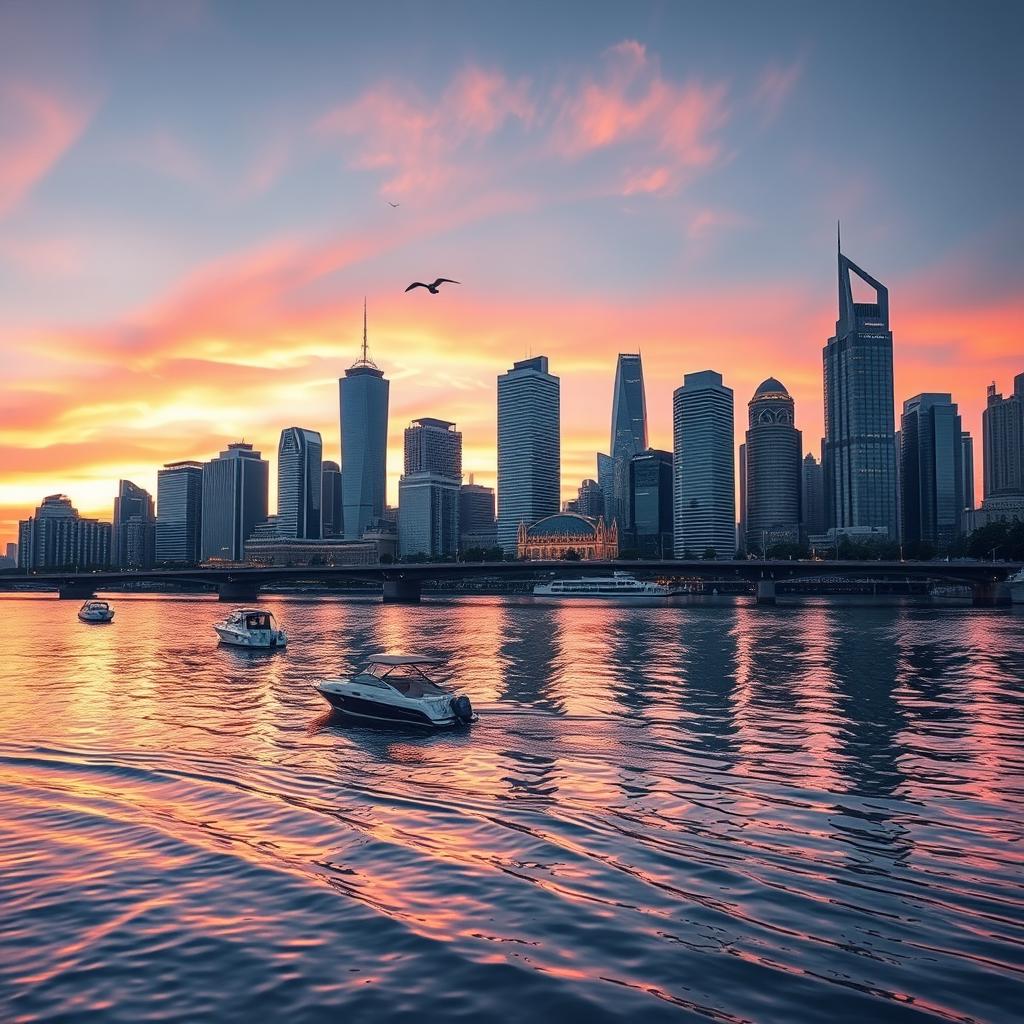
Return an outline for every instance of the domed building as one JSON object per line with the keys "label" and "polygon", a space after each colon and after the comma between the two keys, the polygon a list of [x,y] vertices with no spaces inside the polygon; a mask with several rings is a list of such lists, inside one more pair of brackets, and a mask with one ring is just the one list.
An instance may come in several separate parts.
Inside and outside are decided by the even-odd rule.
{"label": "domed building", "polygon": [[593,518],[576,513],[560,513],[543,518],[529,526],[520,522],[518,533],[517,553],[519,558],[528,560],[563,559],[572,551],[582,560],[594,560],[613,559],[618,557],[618,525],[613,521],[609,528],[602,517]]}

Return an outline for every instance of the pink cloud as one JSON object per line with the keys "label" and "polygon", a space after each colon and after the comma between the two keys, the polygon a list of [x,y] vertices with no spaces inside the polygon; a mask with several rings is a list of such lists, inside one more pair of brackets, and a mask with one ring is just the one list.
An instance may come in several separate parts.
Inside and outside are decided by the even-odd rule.
{"label": "pink cloud", "polygon": [[14,209],[43,177],[48,174],[81,135],[91,116],[91,106],[80,102],[74,103],[38,87],[23,83],[0,83],[0,218]]}
{"label": "pink cloud", "polygon": [[734,211],[728,209],[707,207],[700,209],[691,217],[687,230],[688,237],[693,240],[698,240],[706,237],[719,229],[740,227],[749,224],[748,219]]}
{"label": "pink cloud", "polygon": [[786,66],[772,65],[765,69],[758,80],[753,96],[754,105],[761,109],[765,125],[771,123],[778,116],[793,90],[803,71],[802,61],[798,61]]}

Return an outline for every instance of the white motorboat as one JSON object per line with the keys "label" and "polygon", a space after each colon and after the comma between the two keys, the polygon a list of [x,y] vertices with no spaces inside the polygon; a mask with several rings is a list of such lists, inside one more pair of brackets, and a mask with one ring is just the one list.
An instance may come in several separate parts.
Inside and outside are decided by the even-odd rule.
{"label": "white motorboat", "polygon": [[374,655],[367,659],[365,668],[353,675],[324,679],[314,684],[315,688],[336,711],[353,720],[434,728],[444,728],[468,724],[477,719],[468,696],[455,692],[431,678],[426,671],[444,663],[445,659],[426,655],[406,654]]}
{"label": "white motorboat", "polygon": [[89,623],[106,623],[111,622],[115,614],[106,601],[92,599],[85,602],[78,611],[78,617],[81,621]]}
{"label": "white motorboat", "polygon": [[600,598],[621,601],[636,601],[649,602],[667,598],[671,595],[671,588],[653,581],[642,581],[625,572],[616,572],[611,576],[574,579],[557,579],[535,585],[532,591],[535,597],[566,599],[587,598]]}
{"label": "white motorboat", "polygon": [[233,611],[225,620],[214,625],[214,629],[222,643],[240,647],[260,649],[273,649],[286,647],[287,635],[278,625],[272,613],[256,609],[241,608]]}
{"label": "white motorboat", "polygon": [[1011,601],[1014,604],[1024,604],[1024,569],[1021,569],[1007,579],[1008,586],[1009,584]]}

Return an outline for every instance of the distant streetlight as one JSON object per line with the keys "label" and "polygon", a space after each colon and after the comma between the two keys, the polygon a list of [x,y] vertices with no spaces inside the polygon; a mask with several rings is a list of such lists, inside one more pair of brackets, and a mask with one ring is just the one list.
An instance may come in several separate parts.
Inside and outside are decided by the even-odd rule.
{"label": "distant streetlight", "polygon": [[990,558],[992,562],[995,562],[995,552],[1000,549],[998,545],[991,549],[990,554]]}

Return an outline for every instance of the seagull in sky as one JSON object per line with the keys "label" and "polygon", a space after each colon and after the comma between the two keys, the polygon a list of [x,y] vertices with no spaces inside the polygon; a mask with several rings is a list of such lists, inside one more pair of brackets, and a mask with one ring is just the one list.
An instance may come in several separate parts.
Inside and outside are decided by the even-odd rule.
{"label": "seagull in sky", "polygon": [[388,201],[388,205],[393,208],[396,208],[400,206],[400,203],[396,203]]}
{"label": "seagull in sky", "polygon": [[448,283],[459,284],[460,282],[444,278],[437,278],[432,284],[428,284],[421,282],[412,282],[405,290],[406,293],[417,287],[421,287],[426,289],[432,294],[436,295],[439,291],[439,286],[443,283]]}

